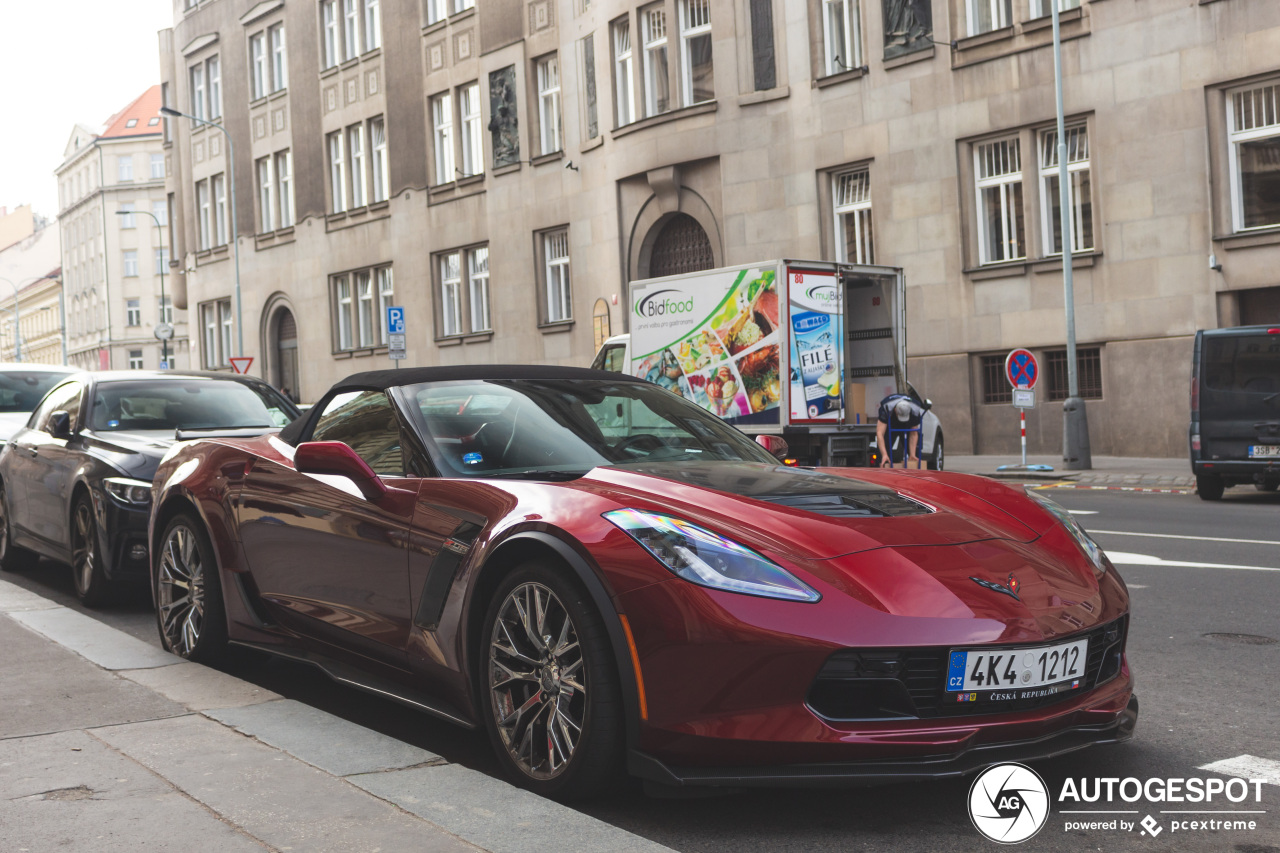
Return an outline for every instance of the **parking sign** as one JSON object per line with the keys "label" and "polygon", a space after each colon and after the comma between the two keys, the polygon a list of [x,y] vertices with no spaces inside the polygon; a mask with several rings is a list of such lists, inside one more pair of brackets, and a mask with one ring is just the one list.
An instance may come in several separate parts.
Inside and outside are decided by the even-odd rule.
{"label": "parking sign", "polygon": [[405,334],[405,312],[403,307],[397,306],[388,306],[386,309],[386,327],[389,334]]}

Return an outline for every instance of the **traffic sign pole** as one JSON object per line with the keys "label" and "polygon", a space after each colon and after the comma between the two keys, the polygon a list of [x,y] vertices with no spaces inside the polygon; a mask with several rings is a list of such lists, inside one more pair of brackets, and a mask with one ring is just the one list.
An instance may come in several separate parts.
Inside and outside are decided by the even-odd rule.
{"label": "traffic sign pole", "polygon": [[1020,417],[1021,451],[1021,464],[1024,469],[1027,464],[1026,434],[1025,415],[1025,409],[1019,409]]}

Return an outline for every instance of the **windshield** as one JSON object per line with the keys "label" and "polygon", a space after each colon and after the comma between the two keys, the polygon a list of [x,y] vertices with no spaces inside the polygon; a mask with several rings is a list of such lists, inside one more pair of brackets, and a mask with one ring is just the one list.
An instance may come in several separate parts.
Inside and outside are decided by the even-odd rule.
{"label": "windshield", "polygon": [[186,380],[170,379],[102,383],[97,386],[93,407],[88,419],[90,428],[96,431],[163,430],[212,428],[267,427],[283,426],[292,420],[292,413],[284,408],[284,403],[237,381],[193,379]]}
{"label": "windshield", "polygon": [[0,374],[0,413],[30,413],[52,387],[73,372],[7,370]]}
{"label": "windshield", "polygon": [[623,466],[636,462],[725,460],[776,463],[775,459],[749,437],[695,405],[664,389],[648,383],[595,380],[495,380],[429,383],[405,387],[404,392],[438,466],[446,476],[499,477],[580,476],[596,466]]}

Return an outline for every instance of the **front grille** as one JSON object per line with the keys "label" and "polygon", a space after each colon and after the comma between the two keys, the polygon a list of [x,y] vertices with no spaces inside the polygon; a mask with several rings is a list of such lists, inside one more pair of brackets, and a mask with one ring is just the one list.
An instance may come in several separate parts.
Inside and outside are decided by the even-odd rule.
{"label": "front grille", "polygon": [[[1064,701],[1109,681],[1119,673],[1126,637],[1128,616],[1079,634],[1055,639],[1054,643],[1089,638],[1089,651],[1082,688],[1036,698],[1009,701],[960,703],[945,688],[948,656],[953,647],[925,647],[846,649],[836,652],[827,660],[815,681],[808,698],[809,707],[820,716],[832,720],[894,719],[904,717],[930,718],[977,715],[1034,709]],[[1007,644],[990,648],[1023,648],[1028,644]]]}

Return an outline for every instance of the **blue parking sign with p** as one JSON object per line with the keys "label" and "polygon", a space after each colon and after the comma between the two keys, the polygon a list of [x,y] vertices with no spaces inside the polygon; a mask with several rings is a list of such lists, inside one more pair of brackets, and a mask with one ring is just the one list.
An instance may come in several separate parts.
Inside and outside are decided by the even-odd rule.
{"label": "blue parking sign with p", "polygon": [[387,314],[386,321],[387,330],[389,334],[405,334],[405,313],[403,307],[395,306],[388,306],[386,309]]}

